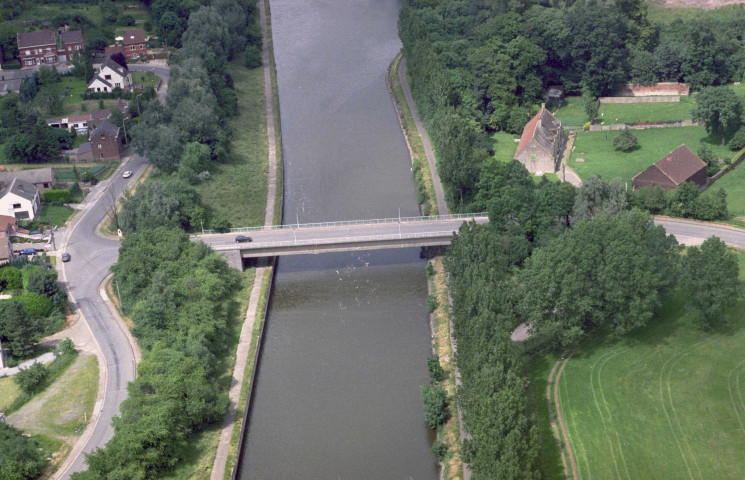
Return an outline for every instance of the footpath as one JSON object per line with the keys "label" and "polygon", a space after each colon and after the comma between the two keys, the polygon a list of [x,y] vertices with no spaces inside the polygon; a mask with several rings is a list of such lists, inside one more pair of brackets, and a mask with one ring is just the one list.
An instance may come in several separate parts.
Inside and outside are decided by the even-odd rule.
{"label": "footpath", "polygon": [[[210,480],[221,480],[225,478],[230,447],[238,413],[237,408],[244,380],[259,304],[264,276],[271,267],[257,266],[244,323],[242,327],[237,348],[235,364],[228,396],[230,401],[229,408],[223,422],[211,473]],[[268,156],[267,195],[264,224],[266,226],[273,225],[277,193],[277,174],[278,170],[275,117],[272,82],[272,72],[273,64],[270,59],[268,26],[265,1],[258,2],[262,35],[265,40],[262,47],[262,57],[264,80],[265,112],[267,131]],[[251,391],[249,389],[245,409],[249,408]],[[239,450],[242,443],[240,439],[238,445]],[[238,460],[231,468],[235,469]],[[241,454],[238,450],[236,458]],[[256,356],[259,350],[257,345]],[[253,378],[247,380],[253,382]]]}

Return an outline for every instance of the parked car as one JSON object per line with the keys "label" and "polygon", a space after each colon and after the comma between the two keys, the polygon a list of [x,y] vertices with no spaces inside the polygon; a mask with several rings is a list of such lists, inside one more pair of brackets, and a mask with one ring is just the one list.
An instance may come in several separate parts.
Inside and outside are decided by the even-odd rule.
{"label": "parked car", "polygon": [[235,242],[239,243],[252,242],[252,238],[249,236],[241,235],[239,235],[235,237]]}
{"label": "parked car", "polygon": [[33,248],[29,248],[21,251],[20,252],[21,255],[32,255],[36,253],[36,250]]}
{"label": "parked car", "polygon": [[130,178],[132,176],[132,172],[130,171],[124,171],[122,177],[126,179],[126,178]]}
{"label": "parked car", "polygon": [[71,255],[68,253],[63,253],[61,256],[62,263],[63,262],[69,262],[71,258]]}
{"label": "parked car", "polygon": [[40,230],[33,230],[29,232],[31,233],[29,234],[34,235],[41,235],[43,232]]}

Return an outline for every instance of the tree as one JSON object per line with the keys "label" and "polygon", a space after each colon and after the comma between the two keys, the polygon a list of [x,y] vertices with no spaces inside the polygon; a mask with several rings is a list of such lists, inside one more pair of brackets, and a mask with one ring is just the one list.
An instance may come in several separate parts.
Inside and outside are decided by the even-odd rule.
{"label": "tree", "polygon": [[29,355],[33,352],[34,346],[38,340],[38,333],[31,323],[26,314],[21,303],[15,300],[0,302],[0,336],[3,340],[3,346],[8,349],[13,356],[18,357],[24,357]]}
{"label": "tree", "polygon": [[704,326],[710,328],[726,324],[725,311],[735,305],[742,296],[743,290],[739,277],[738,261],[736,255],[717,237],[710,237],[699,247],[690,247],[681,262],[681,285],[686,294],[687,306],[695,312]]}
{"label": "tree", "polygon": [[707,164],[706,171],[706,176],[713,176],[720,170],[718,157],[714,154],[708,144],[702,143],[697,152],[697,155]]}
{"label": "tree", "polygon": [[631,197],[631,205],[654,215],[661,214],[665,209],[667,205],[667,198],[664,189],[656,185],[641,188],[632,192]]}
{"label": "tree", "polygon": [[677,256],[677,242],[673,236],[667,236],[662,227],[655,226],[647,213],[635,209],[619,213],[614,217],[600,216],[588,221],[582,221],[548,244],[535,250],[518,276],[517,284],[521,286],[520,310],[524,321],[530,322],[538,335],[561,346],[568,346],[588,332],[599,329],[620,335],[644,325],[650,320],[661,299],[661,293],[674,285]]}
{"label": "tree", "polygon": [[444,371],[440,364],[439,357],[436,353],[432,355],[427,357],[427,365],[430,376],[434,382],[441,382],[444,378]]}
{"label": "tree", "polygon": [[728,147],[733,151],[737,151],[745,147],[745,128],[740,127],[737,131],[732,137],[728,143]]}
{"label": "tree", "polygon": [[426,423],[434,429],[449,419],[447,393],[443,387],[438,385],[425,385],[421,387],[421,395]]}
{"label": "tree", "polygon": [[620,150],[626,152],[630,152],[638,148],[639,148],[639,143],[637,138],[630,131],[627,127],[619,133],[613,140],[613,145],[616,150]]}
{"label": "tree", "polygon": [[28,395],[33,395],[43,388],[48,377],[49,373],[44,364],[37,362],[27,368],[23,368],[13,377],[14,381],[22,391]]}
{"label": "tree", "polygon": [[592,177],[582,184],[577,193],[572,213],[572,224],[582,220],[588,220],[600,216],[612,216],[627,209],[628,205],[628,196],[624,187],[618,179],[609,182],[597,175],[593,175]]}
{"label": "tree", "polygon": [[45,454],[38,443],[31,438],[24,435],[22,431],[4,422],[0,422],[0,464],[1,468],[0,475],[4,480],[29,480],[38,478],[46,464]]}
{"label": "tree", "polygon": [[11,266],[6,266],[0,269],[0,291],[7,289],[12,290],[21,289],[23,286],[21,273],[19,269]]}
{"label": "tree", "polygon": [[742,109],[741,103],[735,92],[728,88],[729,87],[706,87],[701,90],[696,97],[696,107],[691,111],[692,119],[695,121],[704,123],[708,132],[721,135],[721,145],[725,145],[725,137],[734,132],[739,128],[741,119]]}

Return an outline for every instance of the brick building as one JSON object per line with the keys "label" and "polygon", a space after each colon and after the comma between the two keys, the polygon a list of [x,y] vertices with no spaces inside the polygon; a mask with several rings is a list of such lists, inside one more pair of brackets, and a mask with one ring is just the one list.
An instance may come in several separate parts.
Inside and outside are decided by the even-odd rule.
{"label": "brick building", "polygon": [[91,144],[92,156],[94,159],[117,160],[121,160],[122,140],[120,133],[120,128],[115,126],[106,120],[103,120],[91,134],[89,139]]}
{"label": "brick building", "polygon": [[83,36],[81,30],[75,30],[73,31],[62,31],[60,34],[60,47],[58,50],[58,56],[60,61],[68,61],[72,59],[74,54],[78,52],[82,52],[85,49]]}
{"label": "brick building", "polygon": [[19,59],[22,66],[47,65],[53,65],[58,63],[57,52],[57,44],[54,32],[48,29],[30,32],[21,32],[17,33],[17,41],[19,52]]}
{"label": "brick building", "polygon": [[685,182],[691,182],[703,187],[707,183],[706,168],[706,163],[691,151],[687,146],[683,144],[637,175],[632,180],[632,190],[650,186],[659,186],[666,190],[673,190]]}
{"label": "brick building", "polygon": [[147,48],[143,29],[140,28],[136,29],[122,30],[124,52],[126,57],[135,59],[139,57],[140,54],[147,55]]}

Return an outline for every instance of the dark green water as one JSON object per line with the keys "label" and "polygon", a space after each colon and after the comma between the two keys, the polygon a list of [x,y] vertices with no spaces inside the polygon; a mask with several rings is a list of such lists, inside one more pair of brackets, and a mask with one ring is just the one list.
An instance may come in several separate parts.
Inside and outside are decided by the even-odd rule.
{"label": "dark green water", "polygon": [[[426,279],[418,248],[283,258],[279,263],[257,376],[241,464],[240,479],[436,479],[436,462],[430,451],[431,433],[424,424],[418,388],[428,381],[425,358],[429,354],[430,336],[426,306]],[[396,29],[399,1],[271,0],[275,55],[277,64],[285,175],[285,223],[390,217],[418,214],[409,157],[385,83],[386,69],[400,47]]]}

